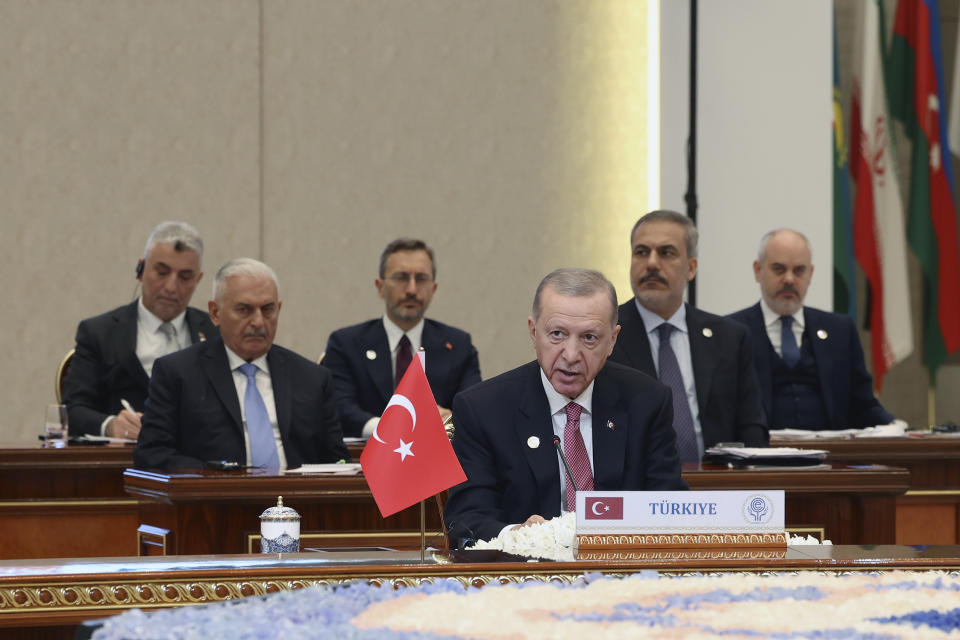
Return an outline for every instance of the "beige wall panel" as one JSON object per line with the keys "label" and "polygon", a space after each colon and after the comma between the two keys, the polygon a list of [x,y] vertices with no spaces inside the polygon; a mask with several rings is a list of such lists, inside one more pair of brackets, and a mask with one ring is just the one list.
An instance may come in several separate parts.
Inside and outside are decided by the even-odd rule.
{"label": "beige wall panel", "polygon": [[207,237],[206,277],[193,302],[205,308],[214,266],[235,254],[259,251],[259,4],[253,0],[165,0],[161,1],[51,0],[36,2],[5,0],[0,3],[0,191],[3,195],[4,232],[0,235],[0,268],[7,278],[9,307],[0,337],[6,365],[0,371],[0,392],[5,413],[2,440],[37,441],[44,405],[54,399],[53,381],[56,364],[72,345],[77,321],[133,299],[133,269],[150,229],[163,218],[192,220]]}
{"label": "beige wall panel", "polygon": [[559,266],[591,266],[607,272],[628,296],[628,229],[645,205],[645,3],[577,1],[447,0],[336,2],[292,1],[264,3],[264,258],[279,270],[285,307],[278,341],[311,356],[321,353],[331,330],[383,314],[373,283],[380,250],[399,234],[422,237],[437,250],[439,288],[428,315],[472,332],[486,378],[534,357],[526,327],[533,291],[543,274]]}

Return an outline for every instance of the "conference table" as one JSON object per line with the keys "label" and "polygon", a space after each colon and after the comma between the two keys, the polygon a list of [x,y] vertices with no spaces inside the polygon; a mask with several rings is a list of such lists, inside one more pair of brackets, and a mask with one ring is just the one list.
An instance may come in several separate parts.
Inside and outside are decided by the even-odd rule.
{"label": "conference table", "polygon": [[123,487],[123,471],[132,465],[132,445],[69,446],[62,448],[45,448],[41,445],[0,444],[0,558],[95,557],[105,555],[136,555],[137,500],[126,494]]}
{"label": "conference table", "polygon": [[[110,615],[132,607],[151,608],[200,603],[354,579],[395,586],[452,577],[466,584],[539,580],[570,580],[588,570],[617,575],[648,569],[675,572],[700,571],[846,570],[960,568],[960,547],[892,547],[896,502],[909,489],[910,472],[897,466],[835,464],[820,468],[739,469],[705,464],[686,464],[682,473],[692,489],[785,489],[788,528],[833,540],[835,547],[793,547],[777,550],[658,551],[586,558],[573,562],[528,562],[498,555],[443,553],[439,510],[429,501],[425,510],[428,543],[440,550],[421,562],[419,552],[410,551],[419,544],[420,509],[416,505],[392,518],[381,518],[362,476],[320,476],[242,471],[157,472],[130,468],[131,446],[68,447],[60,450],[8,445],[0,448],[0,507],[3,511],[0,562],[0,638],[28,629],[32,638],[70,638],[79,622]],[[302,553],[280,556],[260,555],[258,551],[259,514],[280,496],[303,515]]]}
{"label": "conference table", "polygon": [[[0,558],[32,558],[134,556],[142,554],[245,553],[258,550],[259,513],[275,504],[278,494],[303,515],[304,546],[383,546],[406,549],[419,544],[420,510],[416,505],[386,520],[381,518],[362,476],[347,477],[285,476],[244,472],[200,471],[189,475],[132,470],[132,446],[70,446],[58,450],[26,445],[0,445]],[[826,469],[732,469],[702,464],[686,464],[683,475],[693,489],[784,489],[787,493],[787,526],[797,533],[807,533],[841,544],[893,544],[897,498],[909,489],[910,475],[903,468],[838,464]],[[436,544],[441,525],[437,508],[428,501],[425,512],[429,542]]]}
{"label": "conference table", "polygon": [[[285,505],[295,508],[301,515],[301,539],[304,546],[360,546],[411,547],[419,545],[419,511],[414,507],[386,519],[380,518],[363,476],[325,476],[275,473],[258,470],[229,472],[202,470],[175,473],[128,469],[123,473],[126,492],[139,500],[139,546],[141,555],[251,553],[259,548],[259,514],[283,495]],[[786,526],[792,531],[830,540],[837,544],[893,544],[896,498],[907,490],[910,476],[904,469],[872,465],[862,466],[835,465],[818,468],[737,469],[705,464],[685,464],[683,474],[692,489],[707,490],[783,489],[786,493]],[[442,526],[438,508],[431,499],[426,506],[426,527],[430,544],[442,545]]]}
{"label": "conference table", "polygon": [[904,468],[910,472],[910,485],[908,490],[896,499],[896,543],[901,544],[960,544],[960,436],[947,434],[937,434],[921,431],[898,437],[821,438],[811,439],[782,438],[775,434],[770,445],[828,450],[827,463],[858,465],[873,463]]}

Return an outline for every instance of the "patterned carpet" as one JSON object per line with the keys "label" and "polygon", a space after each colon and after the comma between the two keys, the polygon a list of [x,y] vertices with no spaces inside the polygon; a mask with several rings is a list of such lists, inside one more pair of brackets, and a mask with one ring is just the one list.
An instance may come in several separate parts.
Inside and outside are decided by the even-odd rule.
{"label": "patterned carpet", "polygon": [[355,583],[343,586],[300,590],[218,604],[145,613],[133,610],[111,619],[93,636],[97,640],[172,638],[218,638],[241,640],[252,638],[533,638],[699,638],[715,636],[737,638],[830,639],[834,638],[909,639],[955,637],[960,633],[960,574],[939,572],[900,572],[840,574],[821,572],[665,576],[651,571],[620,579],[588,574],[572,585],[534,583],[466,589],[453,580],[394,590]]}

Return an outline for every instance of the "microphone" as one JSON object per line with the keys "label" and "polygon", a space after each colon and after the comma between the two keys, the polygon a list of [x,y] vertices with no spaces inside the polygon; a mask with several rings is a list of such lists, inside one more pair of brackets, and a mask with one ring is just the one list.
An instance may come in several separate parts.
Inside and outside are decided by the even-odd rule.
{"label": "microphone", "polygon": [[[457,522],[449,523],[448,533],[448,537],[454,536],[455,548],[464,551],[469,547],[477,543],[479,538],[469,525]],[[465,537],[458,537],[462,533],[466,533]],[[459,528],[465,529],[463,532],[456,530]]]}
{"label": "microphone", "polygon": [[554,434],[553,443],[558,453],[568,477],[575,491],[579,489],[578,488],[570,467],[562,449],[560,437]]}

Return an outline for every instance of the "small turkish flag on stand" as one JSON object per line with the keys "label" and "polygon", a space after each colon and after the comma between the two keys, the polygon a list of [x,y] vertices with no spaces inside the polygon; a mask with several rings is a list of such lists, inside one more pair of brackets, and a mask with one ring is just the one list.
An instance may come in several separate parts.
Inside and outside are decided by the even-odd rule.
{"label": "small turkish flag on stand", "polygon": [[436,402],[423,369],[421,357],[413,358],[362,453],[360,460],[365,477],[382,516],[386,517],[466,480],[465,475],[444,429]]}

